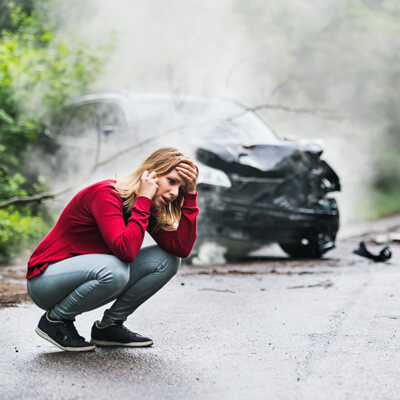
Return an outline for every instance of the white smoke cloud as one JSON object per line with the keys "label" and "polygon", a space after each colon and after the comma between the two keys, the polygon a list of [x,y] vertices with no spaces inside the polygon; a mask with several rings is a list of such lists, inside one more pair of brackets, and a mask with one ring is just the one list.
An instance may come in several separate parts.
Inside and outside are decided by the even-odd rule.
{"label": "white smoke cloud", "polygon": [[95,46],[111,40],[116,48],[106,63],[104,74],[95,82],[94,89],[126,89],[139,92],[171,92],[232,98],[250,106],[266,103],[278,103],[293,107],[326,108],[347,116],[345,120],[326,120],[307,115],[269,110],[260,112],[281,136],[295,136],[299,138],[322,138],[325,143],[325,157],[340,175],[344,191],[339,196],[343,222],[354,219],[372,174],[372,163],[374,152],[379,144],[380,124],[371,117],[375,99],[382,96],[379,71],[383,68],[384,58],[376,56],[387,36],[384,32],[374,32],[367,28],[373,14],[359,18],[347,0],[330,0],[322,3],[311,0],[300,2],[289,0],[278,2],[226,0],[176,0],[172,1],[150,0],[145,2],[136,0],[72,0],[68,2],[57,0],[52,3],[54,16],[58,19],[61,33],[71,38],[80,39]]}

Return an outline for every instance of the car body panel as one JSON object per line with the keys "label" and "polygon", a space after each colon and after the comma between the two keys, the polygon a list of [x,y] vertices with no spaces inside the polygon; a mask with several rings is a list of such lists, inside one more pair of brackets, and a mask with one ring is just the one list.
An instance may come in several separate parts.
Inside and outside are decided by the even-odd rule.
{"label": "car body panel", "polygon": [[[290,246],[296,244],[301,247],[302,241],[312,242],[315,255],[320,256],[333,246],[339,226],[339,213],[335,200],[329,197],[329,193],[340,190],[340,181],[333,169],[321,158],[324,150],[314,142],[289,141],[281,140],[277,134],[252,111],[234,102],[190,96],[168,95],[137,95],[127,92],[104,92],[84,95],[69,101],[66,105],[64,115],[66,119],[55,127],[52,136],[59,145],[59,158],[65,157],[66,170],[73,168],[70,178],[84,170],[91,176],[95,175],[97,179],[109,177],[111,171],[117,171],[121,174],[132,171],[147,154],[159,147],[167,145],[175,146],[199,163],[200,169],[198,189],[200,211],[198,229],[199,238],[193,254],[198,253],[201,246],[211,241],[226,246],[227,253],[243,255],[251,250],[272,242]],[[68,113],[77,116],[85,108],[94,111],[96,121],[87,130],[77,124],[75,132],[72,127],[74,122],[73,116],[68,121]],[[94,116],[88,112],[86,123]]]}

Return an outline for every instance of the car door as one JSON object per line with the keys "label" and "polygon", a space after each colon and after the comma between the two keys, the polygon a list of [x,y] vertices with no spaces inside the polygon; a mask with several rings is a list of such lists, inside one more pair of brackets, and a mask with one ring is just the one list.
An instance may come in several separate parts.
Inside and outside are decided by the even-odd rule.
{"label": "car door", "polygon": [[65,112],[56,140],[59,145],[59,150],[57,154],[57,159],[60,175],[69,182],[86,176],[90,176],[91,172],[96,168],[96,164],[100,161],[101,139],[98,127],[98,119],[95,106],[92,104],[81,104],[68,107]]}
{"label": "car door", "polygon": [[138,164],[141,159],[140,155],[141,147],[139,142],[135,134],[135,129],[130,123],[132,120],[121,103],[114,101],[103,100],[95,103],[98,121],[98,125],[100,140],[100,159],[97,165],[97,171],[99,175],[104,176],[121,175],[131,172]]}

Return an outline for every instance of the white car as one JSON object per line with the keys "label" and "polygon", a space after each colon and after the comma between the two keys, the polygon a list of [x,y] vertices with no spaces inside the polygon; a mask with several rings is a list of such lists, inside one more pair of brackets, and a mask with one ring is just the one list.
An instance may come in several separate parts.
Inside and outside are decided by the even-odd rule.
{"label": "white car", "polygon": [[266,123],[253,112],[238,104],[229,101],[178,95],[144,94],[135,94],[128,92],[100,92],[83,95],[68,102],[49,134],[57,148],[53,161],[63,180],[72,182],[83,176],[88,180],[109,178],[113,171],[119,175],[132,171],[152,150],[165,145],[175,146],[193,159],[199,167],[198,199],[200,210],[197,240],[193,256],[211,242],[223,248],[227,259],[235,259],[245,256],[251,251],[275,241],[293,258],[318,258],[333,247],[339,226],[339,212],[334,198],[328,193],[340,190],[339,178],[330,166],[321,159],[322,149],[318,144],[281,140]]}

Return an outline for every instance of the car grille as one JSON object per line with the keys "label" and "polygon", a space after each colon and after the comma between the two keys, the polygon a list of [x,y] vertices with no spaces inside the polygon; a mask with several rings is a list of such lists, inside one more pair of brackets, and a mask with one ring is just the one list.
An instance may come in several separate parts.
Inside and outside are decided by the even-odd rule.
{"label": "car grille", "polygon": [[300,208],[309,209],[323,209],[324,205],[320,203],[326,195],[321,188],[321,178],[315,174],[299,174],[286,178],[254,177],[246,177],[235,174],[230,174],[229,177],[233,186],[226,192],[226,197],[241,204],[251,206],[265,206],[282,210],[291,210]]}
{"label": "car grille", "polygon": [[265,197],[270,198],[273,193],[278,186],[283,182],[283,179],[269,178],[254,178],[245,177],[235,174],[231,174],[229,177],[233,186],[227,191],[227,195],[233,199],[239,200],[243,202],[251,203],[255,202],[259,202],[261,198]]}

